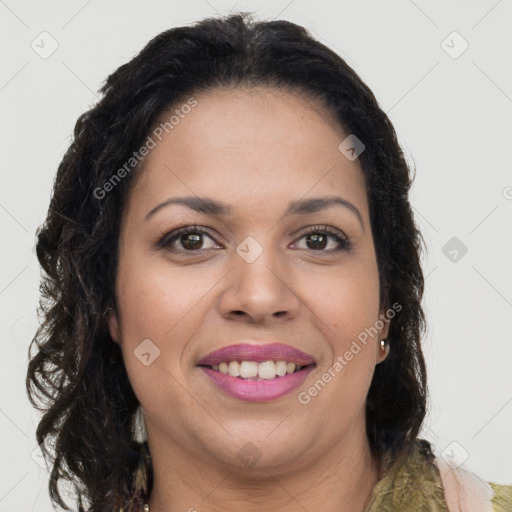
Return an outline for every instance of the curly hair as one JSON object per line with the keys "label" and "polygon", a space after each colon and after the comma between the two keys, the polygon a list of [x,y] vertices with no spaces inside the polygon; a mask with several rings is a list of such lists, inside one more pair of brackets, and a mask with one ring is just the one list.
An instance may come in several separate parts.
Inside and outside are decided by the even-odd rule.
{"label": "curly hair", "polygon": [[253,21],[251,13],[236,13],[228,16],[204,19],[190,26],[173,28],[156,35],[134,58],[109,75],[101,89],[101,100],[77,119],[72,142],[59,165],[45,223],[37,230],[37,256],[42,269],[39,310],[43,319],[30,345],[26,386],[30,401],[42,414],[35,436],[52,468],[48,488],[53,503],[69,510],[59,491],[59,483],[71,483],[79,511],[136,510],[150,495],[154,475],[147,442],[135,439],[134,422],[140,405],[129,381],[119,345],[111,339],[104,313],[109,307],[116,311],[115,283],[120,225],[125,201],[142,164],[138,164],[107,193],[97,193],[142,144],[164,113],[191,95],[221,87],[265,85],[303,94],[324,104],[346,134],[353,134],[366,145],[358,160],[364,175],[379,274],[381,309],[396,303],[401,305],[400,313],[391,321],[389,333],[390,353],[383,363],[377,364],[367,397],[366,410],[367,437],[373,454],[380,459],[385,452],[397,459],[408,455],[425,418],[427,398],[426,371],[420,340],[426,322],[421,304],[424,280],[419,258],[424,244],[407,197],[412,183],[411,173],[390,120],[380,108],[374,95],[352,68],[337,54],[313,38],[305,28],[286,21]]}

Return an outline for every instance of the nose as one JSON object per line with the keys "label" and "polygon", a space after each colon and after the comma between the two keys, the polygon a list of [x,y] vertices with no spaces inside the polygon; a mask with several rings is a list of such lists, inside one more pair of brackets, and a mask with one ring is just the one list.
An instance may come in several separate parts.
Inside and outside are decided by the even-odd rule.
{"label": "nose", "polygon": [[224,290],[221,295],[219,304],[221,315],[230,320],[234,319],[248,323],[266,323],[270,324],[278,319],[284,322],[296,317],[300,309],[301,301],[294,291],[289,264],[281,257],[270,250],[265,249],[254,261],[244,259],[237,252],[233,256],[233,267],[226,277]]}

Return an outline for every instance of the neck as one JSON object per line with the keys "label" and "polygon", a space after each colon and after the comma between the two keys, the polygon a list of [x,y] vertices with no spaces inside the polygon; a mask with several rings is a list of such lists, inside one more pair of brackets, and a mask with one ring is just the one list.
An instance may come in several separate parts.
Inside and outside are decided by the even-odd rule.
{"label": "neck", "polygon": [[372,457],[364,429],[358,444],[353,436],[342,439],[325,453],[299,467],[288,470],[269,468],[259,470],[235,467],[221,467],[208,464],[205,458],[194,459],[190,453],[182,453],[179,449],[173,450],[172,456],[162,456],[162,451],[152,449],[149,441],[151,453],[157,453],[153,458],[154,478],[150,501],[150,512],[174,512],[178,510],[192,512],[221,512],[240,510],[247,512],[262,512],[266,511],[295,512],[300,509],[314,511],[321,505],[322,512],[364,512],[374,486],[381,477],[377,461]]}

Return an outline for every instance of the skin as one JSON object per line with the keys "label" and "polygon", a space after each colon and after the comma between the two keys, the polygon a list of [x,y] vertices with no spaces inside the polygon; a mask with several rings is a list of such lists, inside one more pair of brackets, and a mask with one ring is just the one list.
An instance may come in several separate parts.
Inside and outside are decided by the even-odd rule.
{"label": "skin", "polygon": [[[108,317],[112,338],[121,345],[130,381],[143,409],[155,476],[150,502],[150,512],[243,510],[248,512],[309,510],[361,512],[379,476],[378,463],[372,458],[365,432],[365,401],[375,367],[386,357],[378,342],[387,337],[387,323],[307,405],[300,404],[296,396],[317,381],[350,347],[359,334],[379,320],[379,279],[362,171],[357,160],[349,161],[337,148],[346,136],[323,105],[288,91],[259,87],[215,90],[195,96],[198,103],[149,153],[125,206],[121,227],[116,291],[119,310]],[[247,339],[284,342],[314,356],[318,365],[297,390],[279,399],[264,403],[245,402],[223,394],[196,365],[199,359],[216,349]],[[193,195],[230,203],[234,212],[224,217],[194,211],[182,205],[169,205],[145,220],[151,209],[172,197]],[[290,200],[337,195],[351,202],[361,214],[362,225],[351,209],[338,205],[307,215],[282,216]],[[172,244],[179,254],[156,245],[165,234],[193,224],[210,228],[211,237],[204,234],[194,253],[177,239]],[[319,224],[333,227],[352,241],[352,249],[332,252],[339,244],[330,236],[326,246],[303,235],[305,228]],[[160,349],[160,356],[146,367],[133,353],[144,339],[149,339]],[[235,248],[250,235],[264,250],[251,264],[240,257]],[[237,453],[250,441],[262,456],[251,468],[243,463]]]}

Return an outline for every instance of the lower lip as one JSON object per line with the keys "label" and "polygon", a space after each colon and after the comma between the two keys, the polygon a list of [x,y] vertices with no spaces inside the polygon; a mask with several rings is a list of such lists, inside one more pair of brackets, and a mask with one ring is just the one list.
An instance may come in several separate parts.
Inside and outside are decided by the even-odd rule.
{"label": "lower lip", "polygon": [[208,376],[222,391],[235,398],[242,400],[254,402],[264,402],[277,399],[291,392],[303,383],[309,373],[314,369],[315,365],[310,365],[295,373],[267,380],[245,380],[225,374],[203,366],[201,368]]}

